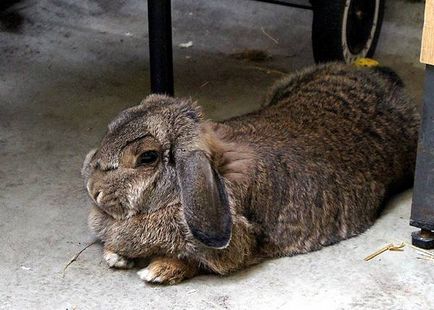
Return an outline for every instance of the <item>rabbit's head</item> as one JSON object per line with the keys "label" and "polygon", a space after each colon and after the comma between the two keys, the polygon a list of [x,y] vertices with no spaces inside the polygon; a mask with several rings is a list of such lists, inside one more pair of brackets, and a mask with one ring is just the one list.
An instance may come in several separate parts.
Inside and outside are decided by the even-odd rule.
{"label": "rabbit's head", "polygon": [[139,105],[123,111],[111,122],[99,148],[91,151],[86,157],[82,172],[87,190],[94,203],[102,210],[116,219],[125,219],[139,213],[149,213],[172,204],[181,203],[188,228],[194,237],[207,246],[218,248],[224,247],[230,242],[232,223],[227,192],[221,177],[212,166],[209,159],[209,153],[201,138],[201,126],[203,120],[200,108],[190,100],[177,99],[159,95],[150,95]]}

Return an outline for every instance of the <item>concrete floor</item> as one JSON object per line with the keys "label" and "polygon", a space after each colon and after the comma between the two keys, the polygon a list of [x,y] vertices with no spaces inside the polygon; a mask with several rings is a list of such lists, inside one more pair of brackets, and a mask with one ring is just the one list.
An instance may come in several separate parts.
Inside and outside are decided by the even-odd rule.
{"label": "concrete floor", "polygon": [[[80,175],[80,167],[85,154],[101,137],[109,120],[122,109],[138,103],[149,92],[146,17],[146,1],[103,1],[43,0],[23,2],[20,12],[24,18],[21,26],[0,33],[0,309],[236,309],[283,308],[307,309],[319,306],[324,309],[434,309],[434,263],[417,258],[416,252],[407,246],[403,252],[389,252],[369,262],[362,261],[365,256],[390,242],[408,241],[412,228],[408,226],[411,201],[411,190],[395,198],[375,225],[360,236],[311,254],[273,260],[227,277],[201,276],[173,287],[150,286],[141,282],[134,271],[109,270],[102,260],[100,244],[90,247],[63,273],[64,265],[92,238],[85,224],[89,206]],[[310,45],[311,12],[243,0],[235,2],[230,0],[208,1],[185,0],[173,2],[174,45],[192,40],[194,45],[186,50],[175,46],[176,90],[178,96],[191,96],[199,100],[211,118],[221,119],[257,108],[268,86],[281,75],[278,71],[289,72],[313,63]],[[418,63],[423,4],[397,0],[390,1],[377,56],[380,61],[395,68],[403,77],[415,102],[419,104],[422,91],[423,67]],[[246,48],[264,49],[273,56],[271,60],[257,64],[235,59],[231,54]],[[278,44],[265,35],[262,29],[276,39]]]}

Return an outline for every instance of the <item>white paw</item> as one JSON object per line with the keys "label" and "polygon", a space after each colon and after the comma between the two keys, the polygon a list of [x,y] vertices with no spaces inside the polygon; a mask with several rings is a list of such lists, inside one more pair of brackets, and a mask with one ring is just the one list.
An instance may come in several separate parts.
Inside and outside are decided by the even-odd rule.
{"label": "white paw", "polygon": [[163,278],[159,276],[154,272],[151,270],[147,268],[140,269],[137,273],[141,280],[148,282],[155,283],[161,283],[163,282]]}
{"label": "white paw", "polygon": [[111,268],[128,269],[132,268],[134,264],[133,261],[128,260],[124,257],[113,252],[109,251],[104,251],[103,257],[104,259]]}
{"label": "white paw", "polygon": [[180,260],[174,258],[160,257],[155,259],[146,267],[137,272],[140,279],[149,283],[171,285],[179,283],[183,280],[193,276],[197,272],[195,268]]}

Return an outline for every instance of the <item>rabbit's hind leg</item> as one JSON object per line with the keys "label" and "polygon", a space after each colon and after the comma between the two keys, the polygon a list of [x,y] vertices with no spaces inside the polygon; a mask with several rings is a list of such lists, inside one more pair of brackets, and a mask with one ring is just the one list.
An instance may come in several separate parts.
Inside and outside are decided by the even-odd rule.
{"label": "rabbit's hind leg", "polygon": [[190,278],[194,276],[198,273],[198,267],[193,264],[186,261],[175,258],[165,257],[158,257],[153,259],[149,265],[146,268],[142,269],[137,273],[141,279],[145,281],[150,283],[161,284],[175,284],[181,282],[182,280]]}

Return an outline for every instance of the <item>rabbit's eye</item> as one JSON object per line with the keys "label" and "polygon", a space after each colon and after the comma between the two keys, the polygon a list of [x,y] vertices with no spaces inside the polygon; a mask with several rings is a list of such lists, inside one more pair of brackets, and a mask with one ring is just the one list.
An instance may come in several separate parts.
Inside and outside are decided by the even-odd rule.
{"label": "rabbit's eye", "polygon": [[136,166],[140,166],[152,164],[152,163],[156,162],[159,157],[159,153],[156,151],[147,151],[143,153],[137,158],[136,165]]}

